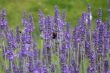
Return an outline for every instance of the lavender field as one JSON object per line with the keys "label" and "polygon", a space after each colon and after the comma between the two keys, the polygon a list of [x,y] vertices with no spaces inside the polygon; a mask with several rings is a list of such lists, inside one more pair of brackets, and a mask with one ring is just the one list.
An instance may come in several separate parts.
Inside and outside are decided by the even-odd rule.
{"label": "lavender field", "polygon": [[[46,14],[42,11],[44,10],[39,9],[38,16],[36,16],[40,19],[37,21],[39,25],[38,26],[38,30],[39,34],[35,33],[36,29],[36,25],[32,13],[28,14],[25,10],[23,13],[21,21],[22,25],[18,24],[15,29],[11,28],[10,27],[7,16],[7,11],[4,7],[1,11],[0,16],[0,73],[110,73],[110,0],[108,2],[108,7],[107,12],[108,10],[108,16],[105,18],[103,18],[103,9],[99,8],[97,13],[97,17],[94,23],[93,20],[94,17],[92,13],[92,7],[89,3],[87,6],[87,10],[85,10],[79,18],[77,25],[74,25],[74,28],[71,24],[71,21],[68,22],[66,18],[66,11],[62,11],[60,10],[58,5],[54,5],[54,15],[44,15]],[[14,26],[15,27],[14,25],[11,25],[12,27]],[[107,19],[107,21],[103,21]]]}

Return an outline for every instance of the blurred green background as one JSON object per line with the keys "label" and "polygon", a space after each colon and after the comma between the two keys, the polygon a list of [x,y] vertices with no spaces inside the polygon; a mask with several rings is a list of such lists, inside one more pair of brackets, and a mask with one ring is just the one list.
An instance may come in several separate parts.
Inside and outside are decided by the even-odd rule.
{"label": "blurred green background", "polygon": [[88,10],[87,9],[88,4],[90,4],[92,9],[93,17],[93,22],[94,24],[97,17],[98,11],[98,9],[101,7],[103,11],[103,20],[106,21],[107,21],[108,16],[107,18],[108,12],[107,13],[108,4],[108,0],[0,0],[0,9],[1,9],[5,8],[7,13],[8,23],[9,21],[9,26],[10,28],[14,28],[15,29],[17,25],[18,25],[22,26],[21,21],[23,13],[24,10],[25,12],[26,10],[27,14],[32,13],[34,18],[35,26],[36,26],[35,33],[38,33],[38,10],[41,9],[43,11],[44,15],[53,15],[54,13],[54,6],[57,5],[58,5],[58,6],[60,10],[61,13],[64,9],[66,12],[66,21],[72,22],[71,23],[71,25],[74,26],[78,23],[78,20],[82,13]]}

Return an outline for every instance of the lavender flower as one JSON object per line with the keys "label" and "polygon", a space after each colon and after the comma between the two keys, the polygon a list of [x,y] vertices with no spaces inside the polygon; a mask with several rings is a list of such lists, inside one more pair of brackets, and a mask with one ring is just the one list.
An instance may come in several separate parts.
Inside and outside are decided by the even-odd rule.
{"label": "lavender flower", "polygon": [[[73,30],[72,29],[71,25],[68,21],[67,23],[66,20],[65,12],[62,13],[62,17],[60,17],[60,12],[58,8],[58,6],[55,6],[54,16],[49,16],[44,17],[43,11],[39,11],[39,27],[41,40],[44,42],[41,44],[39,44],[39,41],[35,35],[34,40],[33,38],[33,34],[35,27],[33,18],[31,13],[28,18],[25,12],[24,13],[22,20],[23,28],[21,32],[19,26],[17,26],[15,34],[12,29],[8,29],[8,22],[6,18],[6,11],[2,10],[1,14],[0,23],[0,40],[2,41],[1,48],[2,48],[0,52],[2,53],[0,58],[4,59],[0,61],[1,66],[2,64],[2,68],[5,73],[57,73],[55,72],[62,73],[109,73],[109,60],[110,54],[109,50],[110,46],[110,27],[109,29],[110,23],[110,0],[109,1],[109,6],[108,11],[109,15],[108,20],[108,25],[103,21],[102,16],[102,10],[100,7],[98,14],[98,18],[96,21],[96,26],[95,30],[93,29],[92,25],[92,16],[91,7],[92,6],[88,5],[88,11],[81,14],[83,15],[79,18],[78,26],[77,24]],[[87,66],[84,65],[88,62]],[[39,48],[40,45],[40,50]]]}
{"label": "lavender flower", "polygon": [[6,12],[4,8],[1,13],[0,26],[0,28],[5,30],[6,32],[8,29],[8,22],[6,18]]}
{"label": "lavender flower", "polygon": [[51,66],[51,73],[55,73],[55,65],[53,63]]}

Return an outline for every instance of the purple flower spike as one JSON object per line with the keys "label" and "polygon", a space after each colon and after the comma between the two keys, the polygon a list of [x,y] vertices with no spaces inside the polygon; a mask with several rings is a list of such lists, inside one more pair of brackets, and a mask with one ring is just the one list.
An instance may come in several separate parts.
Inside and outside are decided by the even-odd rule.
{"label": "purple flower spike", "polygon": [[92,28],[92,18],[91,7],[92,6],[88,5],[88,23],[91,30]]}
{"label": "purple flower spike", "polygon": [[44,23],[45,21],[44,16],[41,10],[39,10],[39,15],[38,13],[40,20],[39,18],[39,22],[40,34],[42,30],[43,32],[44,28]]}
{"label": "purple flower spike", "polygon": [[55,73],[55,65],[53,63],[51,66],[51,73]]}
{"label": "purple flower spike", "polygon": [[108,60],[105,60],[104,63],[104,73],[107,73],[109,68],[109,64]]}
{"label": "purple flower spike", "polygon": [[102,9],[100,7],[98,15],[100,20],[102,20]]}
{"label": "purple flower spike", "polygon": [[21,35],[20,37],[21,32],[19,28],[19,26],[17,26],[16,31],[16,42],[19,43],[20,43],[20,41]]}
{"label": "purple flower spike", "polygon": [[22,23],[25,28],[27,24],[27,21],[26,12],[23,13]]}
{"label": "purple flower spike", "polygon": [[5,8],[4,10],[3,8],[1,14],[3,18],[4,16],[5,18],[6,14]]}
{"label": "purple flower spike", "polygon": [[60,13],[58,7],[59,6],[55,6],[55,10],[54,14],[55,12],[54,16],[54,20],[56,24],[57,25],[58,25],[58,21],[60,18]]}
{"label": "purple flower spike", "polygon": [[30,28],[30,32],[33,32],[35,27],[34,26],[34,22],[32,14],[30,14],[28,19],[28,23],[27,27],[28,31]]}
{"label": "purple flower spike", "polygon": [[63,11],[62,16],[62,20],[65,24],[66,17],[65,15],[65,11]]}
{"label": "purple flower spike", "polygon": [[0,28],[5,30],[6,33],[8,30],[8,22],[6,18],[6,12],[4,8],[1,13],[0,26]]}
{"label": "purple flower spike", "polygon": [[103,25],[102,18],[102,9],[100,7],[98,14],[98,19],[96,21],[96,28],[98,28],[102,23]]}

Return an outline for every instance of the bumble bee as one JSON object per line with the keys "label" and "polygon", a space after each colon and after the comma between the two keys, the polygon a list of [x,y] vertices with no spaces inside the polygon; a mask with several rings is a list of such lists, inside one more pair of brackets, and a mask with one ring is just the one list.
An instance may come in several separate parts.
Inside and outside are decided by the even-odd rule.
{"label": "bumble bee", "polygon": [[57,35],[57,32],[53,32],[52,37],[54,39],[56,39]]}

